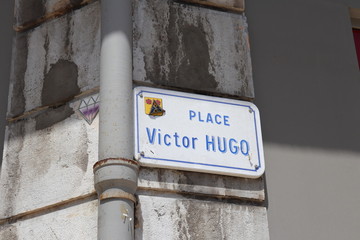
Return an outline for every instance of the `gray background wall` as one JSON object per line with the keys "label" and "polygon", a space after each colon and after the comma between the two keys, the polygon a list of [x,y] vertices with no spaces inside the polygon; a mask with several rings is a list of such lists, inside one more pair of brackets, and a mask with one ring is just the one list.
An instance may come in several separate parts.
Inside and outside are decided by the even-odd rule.
{"label": "gray background wall", "polygon": [[[0,153],[2,157],[4,136],[4,132],[6,123],[5,119],[7,106],[8,90],[9,79],[10,75],[11,53],[12,28],[13,12],[13,1],[2,1],[0,9],[0,34],[1,32],[0,41],[0,92]],[[0,161],[0,168],[1,166],[1,159]]]}
{"label": "gray background wall", "polygon": [[277,240],[298,239],[360,239],[360,209],[358,205],[360,199],[360,79],[352,33],[348,7],[360,8],[360,1],[292,0],[264,1],[255,0],[246,2],[246,14],[248,18],[254,79],[256,104],[260,109],[265,147],[266,174],[267,182],[270,237]]}

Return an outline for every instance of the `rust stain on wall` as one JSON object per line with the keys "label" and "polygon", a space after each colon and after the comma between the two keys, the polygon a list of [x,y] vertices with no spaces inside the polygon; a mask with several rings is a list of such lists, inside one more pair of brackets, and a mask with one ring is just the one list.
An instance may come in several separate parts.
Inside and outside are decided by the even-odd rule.
{"label": "rust stain on wall", "polygon": [[17,23],[21,23],[25,24],[33,21],[40,18],[46,14],[45,0],[17,0],[16,3],[18,3],[14,6],[16,6],[15,13]]}
{"label": "rust stain on wall", "polygon": [[[15,8],[15,13],[16,23],[14,27],[14,30],[19,32],[28,30],[37,26],[47,21],[64,15],[72,11],[80,8],[98,0],[59,0],[54,3],[49,3],[47,9],[46,7],[48,0],[17,0]],[[35,7],[33,10],[33,5]]]}

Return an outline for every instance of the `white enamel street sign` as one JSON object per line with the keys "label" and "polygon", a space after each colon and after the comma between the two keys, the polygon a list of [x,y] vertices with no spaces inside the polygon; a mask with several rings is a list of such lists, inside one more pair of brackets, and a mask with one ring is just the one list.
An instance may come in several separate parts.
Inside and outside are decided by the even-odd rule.
{"label": "white enamel street sign", "polygon": [[226,175],[254,178],[260,177],[265,169],[262,139],[259,112],[256,106],[249,102],[202,95],[159,89],[144,87],[138,87],[134,89],[135,123],[135,158],[139,160],[142,165],[153,167],[188,170],[188,171],[205,172]]}

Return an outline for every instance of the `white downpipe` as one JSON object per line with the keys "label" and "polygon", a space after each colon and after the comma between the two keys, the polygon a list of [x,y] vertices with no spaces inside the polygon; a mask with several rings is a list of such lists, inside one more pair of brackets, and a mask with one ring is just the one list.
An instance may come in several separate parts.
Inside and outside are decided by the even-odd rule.
{"label": "white downpipe", "polygon": [[99,160],[94,166],[94,180],[99,199],[98,222],[98,240],[129,240],[134,239],[134,207],[135,199],[134,194],[137,187],[137,181],[138,167],[137,162],[133,160],[133,109],[132,86],[132,13],[131,0],[101,0],[101,41],[100,82],[100,99],[101,103],[100,107],[99,144]]}

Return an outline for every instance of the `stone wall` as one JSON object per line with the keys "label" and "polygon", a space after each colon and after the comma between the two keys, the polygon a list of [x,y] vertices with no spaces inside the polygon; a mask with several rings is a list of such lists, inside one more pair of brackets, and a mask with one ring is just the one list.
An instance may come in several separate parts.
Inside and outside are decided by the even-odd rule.
{"label": "stone wall", "polygon": [[[0,191],[0,239],[97,239],[97,199],[93,184],[92,166],[97,161],[98,137],[98,116],[90,126],[77,111],[82,98],[97,93],[99,89],[100,20],[100,5],[99,1],[17,0],[15,4],[15,31],[8,110],[8,125],[6,131],[3,162],[1,168]],[[160,0],[135,0],[134,5],[133,78],[136,85],[149,85],[249,100],[254,97],[246,18],[243,13],[235,13],[172,1]],[[141,168],[137,196],[135,227],[135,239],[268,239],[267,216],[265,202],[264,180],[239,178],[208,174],[160,169]]]}

